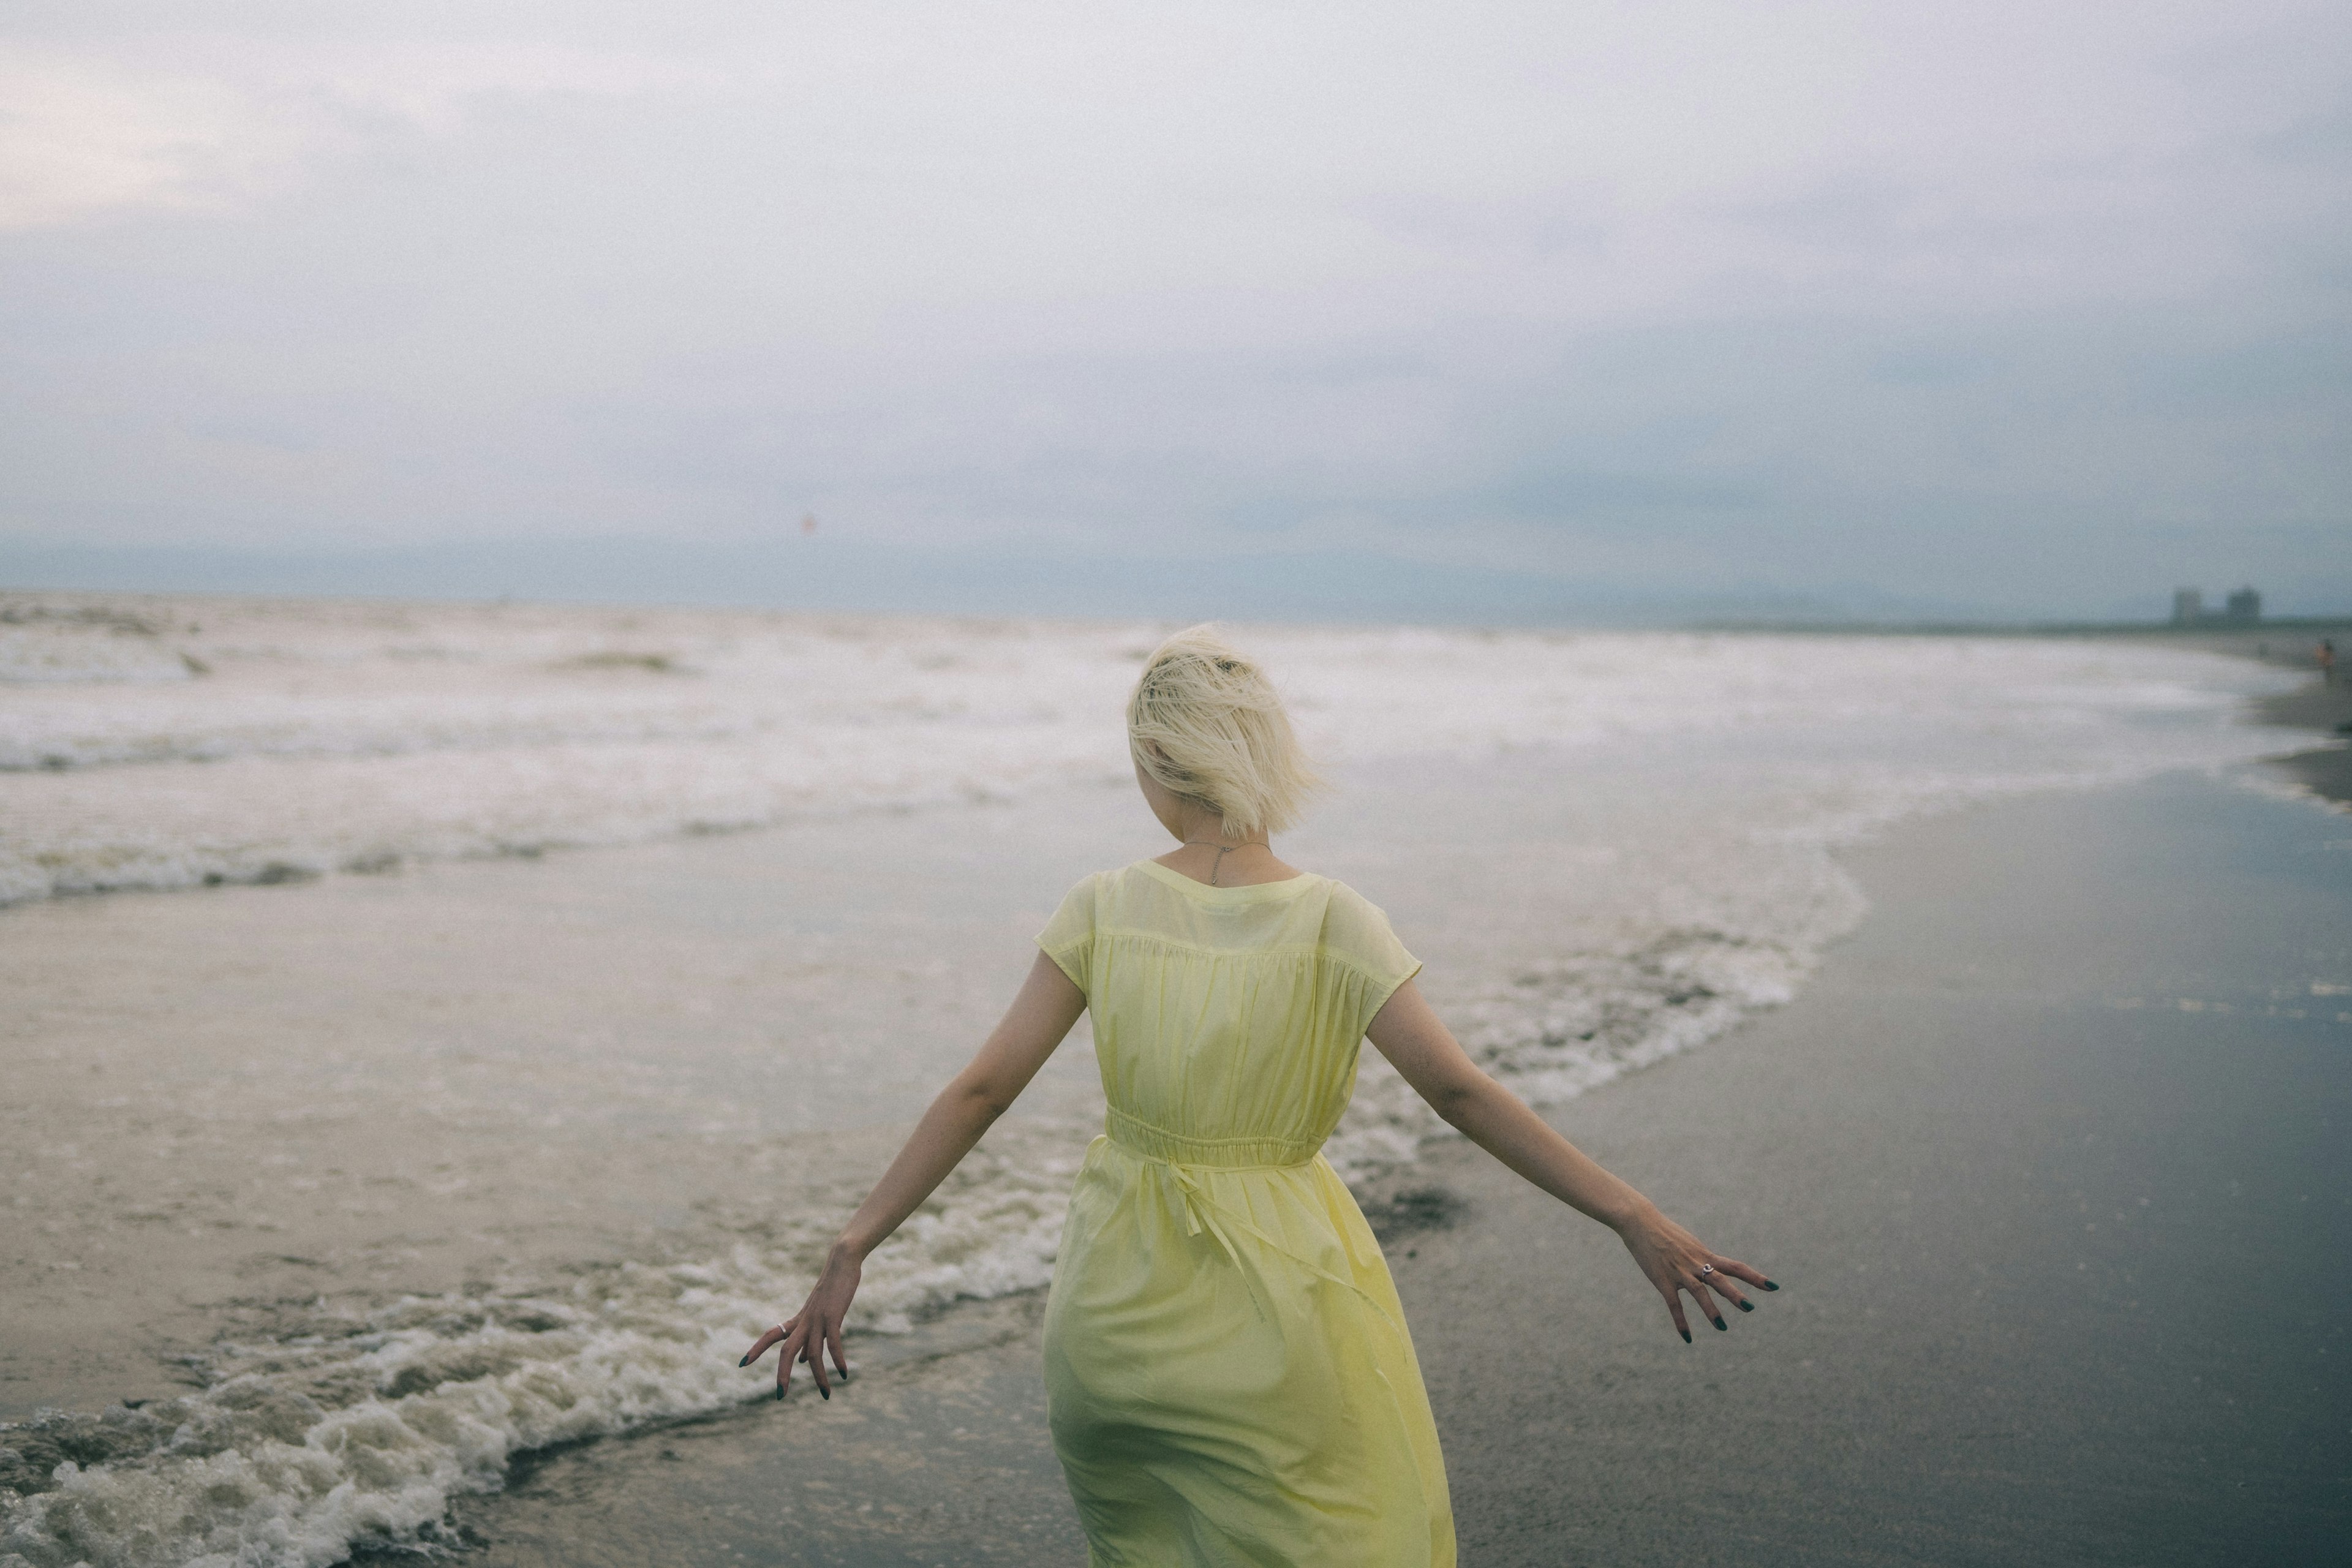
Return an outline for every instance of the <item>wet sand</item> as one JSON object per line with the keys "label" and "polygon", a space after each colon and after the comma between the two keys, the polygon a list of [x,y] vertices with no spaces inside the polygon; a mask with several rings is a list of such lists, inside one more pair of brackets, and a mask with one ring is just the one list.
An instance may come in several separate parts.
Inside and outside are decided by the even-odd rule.
{"label": "wet sand", "polygon": [[[0,1232],[9,1322],[0,1337],[0,1419],[173,1395],[191,1381],[178,1362],[225,1337],[302,1332],[305,1311],[354,1310],[393,1293],[510,1289],[600,1258],[660,1264],[707,1258],[745,1239],[787,1250],[808,1212],[828,1218],[856,1202],[837,1171],[870,1172],[1005,1004],[1060,891],[1133,816],[1123,795],[1075,792],[1051,820],[1064,841],[1040,844],[1037,814],[1002,813],[977,837],[941,813],[892,817],[896,839],[927,866],[937,898],[914,917],[833,822],[550,858],[426,864],[395,876],[66,900],[7,910],[0,986],[16,1003],[0,1033],[10,1072],[0,1142],[13,1156]],[[1025,1111],[1100,1113],[1084,1036],[1043,1075]]]}
{"label": "wet sand", "polygon": [[[2352,673],[2326,685],[2315,680],[2299,691],[2263,700],[2254,706],[2263,722],[2310,730],[2330,737],[2352,737]],[[2332,744],[2303,750],[2279,760],[2278,765],[2303,786],[2324,798],[2352,805],[2352,742],[2338,740]]]}
{"label": "wet sand", "polygon": [[[2341,1152],[2352,1113],[2352,824],[2321,807],[2177,776],[2124,791],[2013,802],[1912,827],[1849,858],[1876,909],[1795,1003],[1715,1045],[1612,1084],[1554,1113],[1556,1123],[1717,1245],[1767,1266],[1786,1287],[1726,1331],[1685,1347],[1611,1237],[1524,1188],[1464,1144],[1437,1146],[1391,1218],[1390,1247],[1444,1438],[1465,1563],[2252,1563],[2314,1562],[2352,1524],[2344,1300],[2352,1284],[2352,1206]],[[1084,1555],[1045,1433],[1033,1299],[958,1318],[985,1347],[926,1361],[907,1346],[829,1405],[804,1398],[557,1456],[458,1514],[484,1564],[1079,1563]]]}
{"label": "wet sand", "polygon": [[1602,1237],[1561,1226],[1466,1158],[1446,1171],[1473,1204],[1471,1224],[1422,1244],[1402,1272],[1449,1439],[1467,1562],[1492,1563],[1774,1560],[1818,1563],[2279,1563],[2317,1561],[2352,1521],[2352,1468],[2344,1459],[2352,1347],[2338,1306],[2352,1279],[2342,1131],[2352,1120],[2352,825],[2320,810],[2178,779],[2110,795],[2021,803],[1922,826],[1852,860],[1878,907],[1798,1003],[1724,1044],[1567,1109],[1562,1127],[1709,1237],[1764,1263],[1786,1287],[1729,1331],[1685,1350]]}
{"label": "wet sand", "polygon": [[2315,732],[2311,742],[2276,759],[2276,765],[2292,780],[2322,798],[2352,805],[2352,742],[2343,738],[2352,736],[2352,670],[2341,665],[2332,683],[2322,679],[2314,652],[2318,638],[2328,636],[2352,658],[2352,621],[2338,623],[2310,622],[2289,629],[2258,626],[2236,630],[2214,629],[2170,633],[2146,639],[2147,646],[2164,647],[2191,647],[2305,675],[2305,683],[2297,689],[2255,700],[2251,709],[2256,721]]}

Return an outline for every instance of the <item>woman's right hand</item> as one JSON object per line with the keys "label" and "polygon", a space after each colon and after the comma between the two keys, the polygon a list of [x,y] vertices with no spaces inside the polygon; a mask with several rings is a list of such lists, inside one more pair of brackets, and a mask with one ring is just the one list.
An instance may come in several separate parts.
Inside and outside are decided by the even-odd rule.
{"label": "woman's right hand", "polygon": [[836,1245],[799,1314],[762,1333],[738,1364],[747,1366],[762,1356],[771,1346],[782,1346],[776,1375],[776,1398],[785,1398],[795,1365],[801,1362],[809,1364],[822,1397],[830,1401],[830,1387],[824,1359],[829,1354],[834,1369],[845,1383],[849,1376],[841,1340],[841,1327],[861,1280],[862,1262],[845,1247]]}
{"label": "woman's right hand", "polygon": [[1713,1327],[1723,1331],[1728,1324],[1712,1297],[1718,1296],[1743,1312],[1754,1310],[1734,1281],[1743,1282],[1770,1292],[1780,1289],[1759,1269],[1707,1248],[1692,1234],[1645,1203],[1639,1214],[1618,1226],[1620,1237],[1643,1273],[1664,1300],[1674,1326],[1687,1344],[1692,1337],[1680,1298],[1686,1293]]}

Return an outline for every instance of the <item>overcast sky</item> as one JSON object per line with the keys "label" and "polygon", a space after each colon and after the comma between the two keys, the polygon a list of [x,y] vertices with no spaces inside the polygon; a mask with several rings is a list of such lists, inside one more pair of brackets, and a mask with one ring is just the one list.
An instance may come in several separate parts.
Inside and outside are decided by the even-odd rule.
{"label": "overcast sky", "polygon": [[220,550],[266,588],[276,559],[556,559],[612,539],[721,574],[748,550],[908,565],[993,608],[982,562],[1046,595],[1119,576],[1381,581],[1408,608],[1413,584],[1551,584],[1570,602],[1821,601],[2075,615],[2155,607],[2175,584],[2262,584],[2281,609],[2352,609],[2352,5],[2303,3],[1535,5],[583,4],[15,3],[0,27],[0,572],[142,570]]}

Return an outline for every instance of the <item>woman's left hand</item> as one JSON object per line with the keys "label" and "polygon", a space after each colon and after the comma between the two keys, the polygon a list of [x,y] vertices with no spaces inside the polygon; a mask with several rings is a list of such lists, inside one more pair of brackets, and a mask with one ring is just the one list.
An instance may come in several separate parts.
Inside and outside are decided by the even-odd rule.
{"label": "woman's left hand", "polygon": [[1665,1300],[1674,1325],[1687,1343],[1692,1338],[1681,1298],[1687,1293],[1700,1312],[1718,1330],[1727,1330],[1727,1322],[1715,1299],[1718,1296],[1742,1312],[1754,1310],[1735,1280],[1769,1291],[1780,1289],[1760,1271],[1742,1262],[1713,1252],[1681,1226],[1653,1208],[1619,1229],[1621,1237],[1640,1269]]}

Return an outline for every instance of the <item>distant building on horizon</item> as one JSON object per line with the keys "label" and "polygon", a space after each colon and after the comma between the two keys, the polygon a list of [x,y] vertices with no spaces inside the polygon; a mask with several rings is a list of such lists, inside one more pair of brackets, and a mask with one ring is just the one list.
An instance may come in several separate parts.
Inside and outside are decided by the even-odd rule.
{"label": "distant building on horizon", "polygon": [[2205,609],[2201,589],[2185,586],[2175,591],[2171,621],[2174,626],[2219,625],[2250,625],[2259,623],[2262,617],[2262,595],[2254,587],[2247,585],[2231,593],[2226,599],[2224,607],[2217,612]]}

